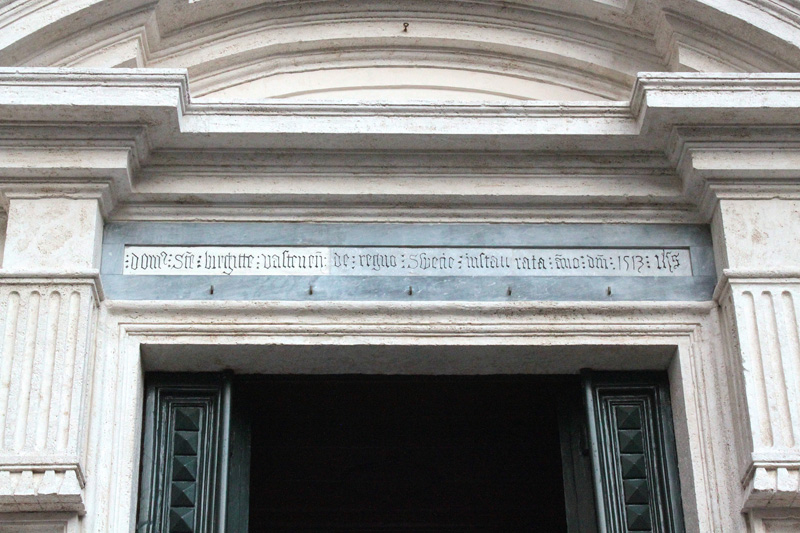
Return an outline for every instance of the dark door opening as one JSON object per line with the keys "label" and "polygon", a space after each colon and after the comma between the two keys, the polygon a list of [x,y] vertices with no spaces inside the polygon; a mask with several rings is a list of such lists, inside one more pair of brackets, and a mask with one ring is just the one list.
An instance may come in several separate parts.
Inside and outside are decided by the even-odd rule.
{"label": "dark door opening", "polygon": [[[565,443],[564,405],[580,404],[580,382],[576,377],[508,376],[263,376],[240,379],[234,397],[251,428],[249,532],[302,532],[537,531],[555,533],[567,531],[562,453],[571,454]],[[568,485],[574,477],[568,464]]]}
{"label": "dark door opening", "polygon": [[145,533],[350,532],[466,531],[594,533],[598,530],[684,532],[667,376],[653,372],[622,373],[585,371],[578,376],[237,376],[232,373],[167,374],[150,373],[146,376],[137,531]]}

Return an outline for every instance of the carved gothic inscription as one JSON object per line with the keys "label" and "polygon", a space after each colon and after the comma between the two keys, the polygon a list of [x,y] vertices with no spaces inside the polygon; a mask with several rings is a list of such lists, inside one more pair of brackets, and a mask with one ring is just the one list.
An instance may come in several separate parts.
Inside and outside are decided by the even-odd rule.
{"label": "carved gothic inscription", "polygon": [[241,276],[302,275],[363,276],[692,276],[689,248],[503,248],[481,247],[313,247],[291,246],[125,246],[123,275],[218,275]]}

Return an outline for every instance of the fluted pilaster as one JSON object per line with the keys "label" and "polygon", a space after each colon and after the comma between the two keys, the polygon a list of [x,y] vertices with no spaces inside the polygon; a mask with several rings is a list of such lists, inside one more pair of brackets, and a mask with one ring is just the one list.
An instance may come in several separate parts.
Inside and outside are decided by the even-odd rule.
{"label": "fluted pilaster", "polygon": [[740,429],[738,446],[745,488],[744,507],[792,507],[800,505],[800,321],[800,279],[778,279],[771,277],[736,276],[730,275],[727,295],[721,300],[724,322],[728,326],[735,326],[731,352],[737,376],[739,392],[731,407],[739,410],[743,418],[749,422]]}
{"label": "fluted pilaster", "polygon": [[0,511],[67,510],[83,511],[83,457],[85,445],[87,387],[96,305],[94,282],[90,279],[57,280],[0,279]]}

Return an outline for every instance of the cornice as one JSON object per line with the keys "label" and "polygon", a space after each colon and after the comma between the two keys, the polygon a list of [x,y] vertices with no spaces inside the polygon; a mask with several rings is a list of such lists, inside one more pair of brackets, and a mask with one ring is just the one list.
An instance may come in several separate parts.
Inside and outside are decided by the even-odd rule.
{"label": "cornice", "polygon": [[[787,53],[785,49],[778,50],[774,47],[759,46],[740,32],[709,27],[698,20],[695,16],[668,8],[664,10],[665,18],[673,32],[675,60],[679,68],[675,71],[709,71],[709,65],[717,66],[715,71],[726,72],[793,72],[797,70],[795,57],[791,52]],[[687,51],[689,56],[684,56]]]}
{"label": "cornice", "polygon": [[[800,74],[750,74],[642,73],[638,76],[629,102],[579,102],[471,103],[416,102],[402,103],[372,102],[351,103],[335,102],[330,103],[271,100],[249,103],[199,103],[190,101],[187,71],[178,69],[102,69],[0,68],[0,86],[8,89],[0,94],[0,122],[8,122],[10,113],[18,111],[17,124],[26,124],[24,107],[39,107],[45,104],[69,106],[72,112],[55,115],[56,123],[91,123],[118,122],[118,117],[105,115],[93,116],[97,108],[116,108],[118,112],[132,108],[145,108],[163,104],[157,89],[171,89],[178,98],[172,102],[175,114],[182,117],[180,133],[222,133],[237,131],[226,127],[226,117],[235,117],[242,127],[240,133],[268,133],[276,130],[267,123],[241,123],[242,118],[279,117],[295,119],[332,117],[360,119],[354,133],[377,134],[395,131],[385,120],[391,118],[445,119],[457,123],[471,118],[514,119],[506,127],[501,123],[488,130],[487,135],[517,134],[563,136],[569,135],[584,136],[593,134],[648,133],[632,128],[650,121],[671,124],[708,124],[707,115],[715,110],[727,110],[728,119],[716,121],[718,125],[737,124],[737,116],[729,114],[735,110],[757,110],[766,116],[762,125],[796,124],[785,110],[800,110]],[[605,121],[595,130],[585,124],[574,124],[571,128],[548,131],[535,123],[537,118],[557,118],[567,126],[576,118]],[[108,90],[108,101],[86,101],[87,90],[96,88]],[[122,89],[143,89],[138,98],[126,102],[130,94]],[[666,122],[656,109],[671,108],[672,118]],[[447,130],[427,128],[429,136],[446,135]],[[310,129],[307,134],[331,132],[322,124],[317,124],[317,131]],[[195,119],[192,123],[192,117],[214,117],[213,121]],[[373,124],[362,119],[369,117],[382,122]],[[48,88],[47,92],[35,92],[33,88]],[[134,123],[162,126],[139,120]],[[260,130],[247,128],[253,125],[262,126]],[[32,92],[27,98],[21,88]],[[659,107],[653,108],[654,97]],[[760,123],[748,120],[753,126]],[[784,115],[774,114],[779,109]]]}
{"label": "cornice", "polygon": [[0,67],[0,87],[27,86],[35,86],[62,87],[75,86],[83,88],[90,87],[142,87],[146,88],[165,87],[171,88],[178,87],[188,98],[188,72],[184,69],[172,69],[168,68],[152,69],[122,68],[107,69],[52,67]]}
{"label": "cornice", "polygon": [[[603,219],[613,209],[640,213],[662,209],[694,221],[709,219],[718,198],[797,197],[800,186],[800,74],[640,74],[629,102],[587,103],[530,102],[526,103],[309,103],[282,101],[247,103],[192,103],[185,70],[121,70],[0,68],[0,187],[12,194],[27,194],[44,183],[57,196],[109,189],[98,196],[109,214],[117,203],[133,218],[156,212],[165,217],[184,217],[177,205],[195,206],[213,216],[238,216],[235,209],[269,205],[275,212],[293,205],[330,211],[329,197],[297,181],[294,194],[280,199],[297,179],[342,180],[388,179],[398,191],[390,206],[377,204],[375,193],[347,186],[341,209],[403,207],[402,186],[419,196],[416,186],[438,177],[494,183],[489,189],[461,190],[460,196],[476,195],[466,210],[519,209],[512,217],[544,217],[556,205],[566,210],[587,207],[590,218]],[[441,181],[423,209],[455,209],[447,183]],[[153,180],[177,184],[172,191],[152,184]],[[220,179],[221,188],[209,188],[209,179]]]}
{"label": "cornice", "polygon": [[706,91],[714,91],[722,89],[726,91],[737,90],[772,90],[782,87],[795,92],[798,90],[797,84],[800,74],[796,73],[720,73],[684,72],[679,73],[665,72],[644,72],[638,74],[633,93],[654,89],[679,91],[688,89]]}
{"label": "cornice", "polygon": [[378,101],[349,103],[343,102],[301,102],[289,100],[269,100],[261,102],[224,103],[200,102],[193,102],[187,110],[187,114],[197,115],[296,116],[338,117],[345,116],[418,117],[422,118],[443,117],[485,117],[500,118],[504,117],[521,118],[562,117],[601,117],[630,118],[629,106],[624,102],[513,102],[509,103],[493,102],[451,102],[413,101],[405,103],[383,102]]}

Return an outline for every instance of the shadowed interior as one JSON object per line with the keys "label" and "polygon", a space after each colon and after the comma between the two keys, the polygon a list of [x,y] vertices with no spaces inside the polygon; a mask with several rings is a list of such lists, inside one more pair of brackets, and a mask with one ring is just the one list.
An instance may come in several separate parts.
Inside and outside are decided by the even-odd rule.
{"label": "shadowed interior", "polygon": [[558,405],[561,398],[580,394],[576,378],[525,376],[276,376],[247,379],[236,395],[247,405],[252,426],[252,453],[250,475],[250,531],[347,531],[370,532],[432,531],[567,531],[559,435]]}

